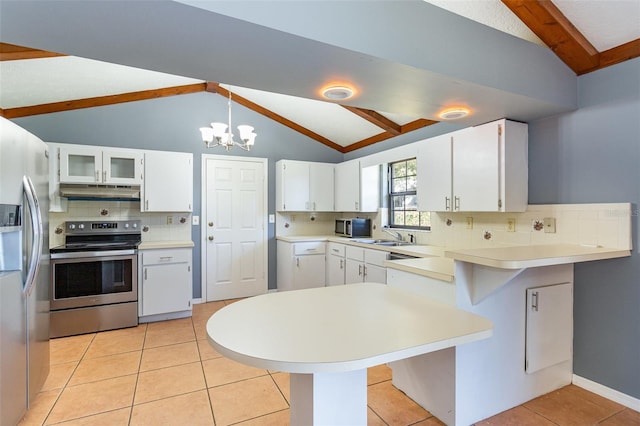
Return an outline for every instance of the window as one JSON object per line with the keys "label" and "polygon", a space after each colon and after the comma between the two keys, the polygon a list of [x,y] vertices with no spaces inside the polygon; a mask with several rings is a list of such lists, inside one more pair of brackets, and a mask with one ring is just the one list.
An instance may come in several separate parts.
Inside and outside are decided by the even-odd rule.
{"label": "window", "polygon": [[415,158],[394,162],[389,164],[389,211],[390,214],[389,223],[391,227],[422,229],[429,230],[431,225],[430,218],[430,212],[422,212],[418,211],[416,190],[417,186],[417,160]]}

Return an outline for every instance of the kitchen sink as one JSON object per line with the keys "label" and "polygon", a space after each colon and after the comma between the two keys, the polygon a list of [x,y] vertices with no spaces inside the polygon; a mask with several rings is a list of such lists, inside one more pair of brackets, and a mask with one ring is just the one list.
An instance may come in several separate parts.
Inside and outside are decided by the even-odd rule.
{"label": "kitchen sink", "polygon": [[392,240],[376,239],[354,239],[353,241],[360,243],[366,244],[370,244],[384,246],[399,246],[414,245],[414,243],[407,242],[403,241]]}

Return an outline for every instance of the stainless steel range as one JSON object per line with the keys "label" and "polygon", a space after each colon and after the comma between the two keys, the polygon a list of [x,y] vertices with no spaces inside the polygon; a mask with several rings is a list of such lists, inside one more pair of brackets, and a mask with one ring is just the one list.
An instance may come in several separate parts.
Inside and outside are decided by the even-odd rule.
{"label": "stainless steel range", "polygon": [[125,221],[79,221],[65,222],[65,244],[51,249],[51,318],[50,337],[58,337],[135,326],[138,324],[137,293],[137,248],[141,241],[141,227],[139,219]]}

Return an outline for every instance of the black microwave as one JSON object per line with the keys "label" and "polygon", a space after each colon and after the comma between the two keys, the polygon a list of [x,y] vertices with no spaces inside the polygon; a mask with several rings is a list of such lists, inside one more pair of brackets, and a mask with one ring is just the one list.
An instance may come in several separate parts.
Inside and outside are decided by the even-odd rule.
{"label": "black microwave", "polygon": [[371,219],[363,218],[344,218],[342,219],[336,219],[335,224],[335,235],[352,238],[353,237],[371,237]]}

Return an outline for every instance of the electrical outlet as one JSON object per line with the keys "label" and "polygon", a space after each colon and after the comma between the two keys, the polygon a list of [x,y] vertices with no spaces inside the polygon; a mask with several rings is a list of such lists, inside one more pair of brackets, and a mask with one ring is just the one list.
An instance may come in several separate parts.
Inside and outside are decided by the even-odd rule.
{"label": "electrical outlet", "polygon": [[173,224],[173,216],[167,216],[167,222],[166,220],[167,225],[169,225]]}
{"label": "electrical outlet", "polygon": [[515,232],[516,230],[516,219],[514,218],[508,218],[506,224],[506,228],[507,232]]}
{"label": "electrical outlet", "polygon": [[473,217],[467,217],[466,220],[466,225],[467,229],[473,229]]}
{"label": "electrical outlet", "polygon": [[551,217],[546,217],[543,219],[544,229],[544,233],[556,233],[556,222],[555,218]]}

